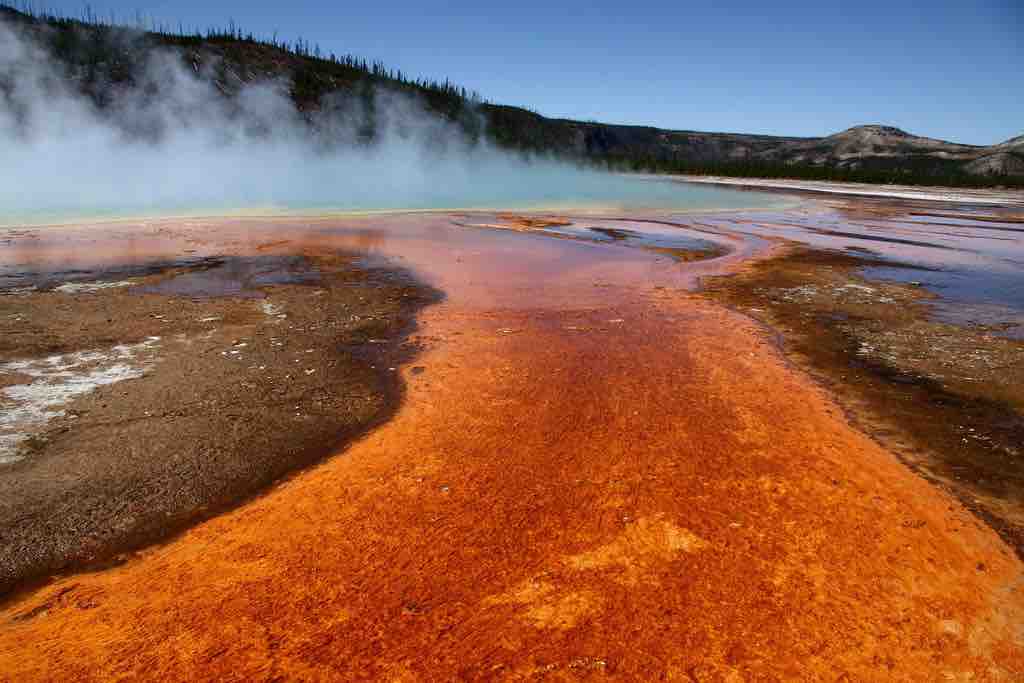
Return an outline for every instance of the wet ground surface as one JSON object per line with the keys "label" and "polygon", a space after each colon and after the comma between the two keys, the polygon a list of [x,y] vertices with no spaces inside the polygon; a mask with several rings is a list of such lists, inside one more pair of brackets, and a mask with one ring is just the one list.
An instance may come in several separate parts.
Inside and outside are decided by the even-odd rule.
{"label": "wet ground surface", "polygon": [[320,273],[310,259],[296,256],[257,256],[224,259],[209,267],[193,268],[173,278],[164,278],[152,284],[145,285],[134,292],[145,294],[155,294],[174,297],[205,298],[224,297],[263,298],[267,295],[264,288],[274,285],[313,284],[321,281]]}
{"label": "wet ground surface", "polygon": [[698,222],[706,228],[731,230],[793,241],[824,249],[843,250],[871,257],[872,262],[863,273],[870,279],[889,279],[920,286],[937,295],[929,312],[936,318],[959,325],[970,324],[1002,325],[1004,334],[1024,339],[1024,233],[1019,232],[1024,209],[872,199],[819,201],[784,213],[751,212],[738,219],[713,217]]}
{"label": "wet ground surface", "polygon": [[[110,263],[190,257],[251,257],[263,252],[309,258],[317,281],[269,286],[263,299],[228,297],[236,305],[271,317],[278,287],[304,297],[327,285],[323,253],[359,253],[359,267],[402,269],[446,295],[419,313],[415,360],[394,366],[407,390],[395,417],[339,453],[236,510],[214,517],[112,569],[64,578],[16,597],[0,613],[0,671],[17,680],[54,678],[442,680],[463,679],[793,680],[1017,680],[1024,672],[1024,569],[1010,546],[948,492],[912,470],[849,422],[845,409],[780,351],[778,332],[755,321],[765,311],[731,311],[696,290],[702,277],[744,273],[728,281],[738,287],[794,239],[831,249],[872,250],[870,258],[933,268],[972,266],[996,256],[969,245],[941,249],[869,238],[878,228],[856,227],[842,216],[857,206],[819,203],[783,214],[584,216],[419,215],[292,221],[258,219],[164,223],[18,238],[18,263],[106,258]],[[898,339],[885,341],[893,321],[854,327],[872,347],[867,361],[909,343],[921,377],[947,361],[981,372],[1012,347],[990,346],[984,359],[958,353],[968,334],[990,335],[995,345],[1017,342],[976,327],[949,325],[944,353],[922,354],[938,337],[935,320],[927,289],[860,280],[865,263],[816,262],[811,270],[831,268],[834,279],[780,286],[779,301],[845,319],[879,316],[883,298],[902,310]],[[672,248],[709,254],[695,260],[642,247],[676,230]],[[595,239],[538,234],[565,219]],[[234,396],[234,411],[267,393],[260,388]],[[872,205],[869,211],[900,219],[908,208]],[[89,296],[130,296],[115,287]],[[942,471],[919,468],[937,482]]]}
{"label": "wet ground surface", "polygon": [[456,223],[462,227],[506,230],[550,236],[586,242],[595,242],[630,248],[636,248],[669,256],[681,262],[697,261],[722,256],[731,249],[720,233],[696,231],[687,222],[673,222],[649,219],[605,218],[598,216],[583,216],[579,217],[503,214],[492,216],[473,215],[461,217]]}
{"label": "wet ground surface", "polygon": [[[919,285],[904,284],[906,277],[869,280],[869,275],[879,270],[874,261],[859,254],[795,249],[789,255],[756,264],[741,275],[707,282],[707,293],[764,322],[781,332],[787,351],[822,379],[863,427],[925,475],[954,492],[966,505],[986,518],[1019,553],[1024,556],[1024,342],[1006,337],[1004,325],[953,325],[932,314],[937,297]],[[883,266],[886,273],[900,270],[895,266]],[[906,268],[916,276],[920,269]]]}

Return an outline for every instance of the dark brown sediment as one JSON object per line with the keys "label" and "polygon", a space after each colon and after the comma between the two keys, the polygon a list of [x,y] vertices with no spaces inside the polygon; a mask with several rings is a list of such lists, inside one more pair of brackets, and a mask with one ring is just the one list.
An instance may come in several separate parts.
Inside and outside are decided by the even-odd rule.
{"label": "dark brown sediment", "polygon": [[[392,369],[414,351],[401,342],[412,329],[414,312],[439,295],[399,270],[359,266],[351,253],[312,249],[293,255],[232,256],[156,264],[109,264],[95,271],[77,269],[86,291],[52,289],[67,273],[57,273],[34,280],[38,290],[0,296],[0,365],[26,360],[46,370],[47,356],[74,367],[79,376],[114,364],[147,366],[140,376],[102,386],[58,406],[63,413],[49,419],[21,446],[18,462],[4,465],[0,486],[0,594],[8,594],[62,572],[98,567],[127,558],[124,553],[164,539],[195,523],[233,507],[294,470],[314,463],[388,418],[399,404],[401,387]],[[89,287],[129,276],[131,284],[89,291]],[[33,380],[5,370],[0,376],[11,384]]]}

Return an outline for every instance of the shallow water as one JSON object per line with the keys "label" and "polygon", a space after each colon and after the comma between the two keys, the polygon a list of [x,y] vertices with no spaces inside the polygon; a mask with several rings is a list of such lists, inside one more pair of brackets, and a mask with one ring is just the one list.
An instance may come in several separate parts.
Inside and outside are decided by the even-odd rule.
{"label": "shallow water", "polygon": [[[802,202],[790,197],[687,184],[672,180],[604,174],[584,187],[552,187],[531,197],[512,191],[501,201],[520,201],[523,207],[547,202],[548,210],[529,214],[560,219],[528,231],[533,239],[558,238],[570,242],[561,253],[614,248],[614,258],[628,261],[632,250],[701,252],[705,256],[733,251],[745,256],[779,239],[869,256],[883,264],[863,270],[864,277],[916,283],[937,296],[932,305],[937,318],[956,323],[999,325],[1008,336],[1024,336],[1024,236],[1019,219],[993,209],[964,206],[944,207],[941,215],[931,215],[929,206],[862,201]],[[390,265],[394,245],[414,243],[424,262],[419,274],[439,268],[438,259],[467,248],[478,240],[507,242],[511,265],[522,270],[529,258],[510,246],[528,243],[503,213],[468,209],[451,212],[386,211],[387,206],[374,206],[374,212],[332,215],[331,210],[293,207],[258,215],[242,214],[225,219],[193,218],[119,219],[116,240],[106,239],[101,251],[92,248],[91,237],[105,220],[55,233],[26,225],[0,231],[0,290],[31,286],[46,288],[96,279],[121,280],[134,274],[144,262],[151,269],[182,260],[216,259],[240,243],[273,243],[285,220],[292,231],[297,221],[333,245],[364,254],[366,264]],[[689,264],[681,276],[691,288],[715,264]],[[217,273],[194,274],[201,287],[216,287]],[[192,248],[183,250],[179,239],[186,233]],[[64,243],[72,233],[76,247]],[[410,266],[408,254],[400,265]]]}
{"label": "shallow water", "polygon": [[319,281],[319,274],[314,266],[305,258],[292,256],[257,256],[228,258],[209,268],[193,270],[154,284],[137,288],[137,293],[196,298],[210,298],[227,296],[246,298],[262,298],[261,287],[282,284],[313,284]]}
{"label": "shallow water", "polygon": [[675,180],[591,172],[557,174],[547,183],[534,181],[520,184],[483,183],[470,187],[439,184],[419,196],[363,195],[349,198],[341,188],[335,201],[294,199],[269,205],[259,203],[183,204],[167,203],[154,205],[134,204],[128,200],[121,206],[100,206],[83,199],[78,206],[25,208],[0,207],[0,228],[57,223],[116,220],[128,218],[193,217],[216,215],[319,215],[335,213],[371,213],[395,211],[458,210],[478,210],[495,209],[520,211],[537,210],[584,212],[617,210],[654,209],[669,211],[703,211],[720,209],[775,208],[792,205],[793,201],[774,194],[685,183]]}
{"label": "shallow water", "polygon": [[971,206],[944,207],[940,216],[916,214],[929,209],[916,209],[912,206],[884,207],[840,204],[809,206],[785,211],[755,211],[736,216],[711,215],[694,219],[696,223],[717,230],[729,230],[749,236],[777,237],[821,248],[843,250],[880,261],[883,265],[866,268],[861,274],[868,278],[916,284],[937,296],[932,308],[937,319],[959,324],[1017,324],[1003,332],[1009,336],[1024,337],[1024,235],[1018,218]]}

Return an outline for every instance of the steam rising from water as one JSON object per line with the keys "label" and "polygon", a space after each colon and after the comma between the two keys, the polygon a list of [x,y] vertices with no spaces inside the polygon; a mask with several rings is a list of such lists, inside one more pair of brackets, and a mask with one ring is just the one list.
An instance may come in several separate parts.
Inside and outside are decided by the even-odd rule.
{"label": "steam rising from water", "polygon": [[[635,194],[636,204],[686,206],[695,191],[714,206],[749,204],[750,198],[722,190],[690,190],[691,197],[677,185],[637,181],[541,159],[527,159],[496,150],[484,142],[468,140],[461,128],[426,111],[412,96],[379,91],[369,108],[356,97],[330,99],[310,124],[295,109],[282,82],[247,84],[236,97],[223,97],[210,75],[187,70],[178,52],[152,50],[134,88],[110,88],[110,104],[101,111],[79,91],[45,50],[11,28],[0,24],[0,213],[31,216],[40,212],[77,214],[258,207],[359,209],[457,207],[628,201]],[[371,119],[376,132],[372,145],[361,138],[359,127]]]}

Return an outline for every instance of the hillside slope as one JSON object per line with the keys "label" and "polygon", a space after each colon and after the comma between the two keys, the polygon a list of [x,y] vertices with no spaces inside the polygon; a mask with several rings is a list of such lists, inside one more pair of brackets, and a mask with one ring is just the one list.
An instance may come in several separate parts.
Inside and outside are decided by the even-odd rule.
{"label": "hillside slope", "polygon": [[[226,98],[236,95],[246,84],[267,81],[288,82],[290,97],[298,110],[309,116],[346,98],[371,103],[373,93],[385,88],[415,95],[430,113],[457,123],[472,141],[484,137],[508,149],[610,164],[625,169],[749,176],[794,177],[879,182],[943,184],[1024,184],[1024,135],[993,146],[972,146],[917,136],[888,125],[862,125],[825,137],[791,137],[677,130],[547,118],[524,108],[487,103],[448,82],[407,79],[402,73],[352,56],[327,56],[300,40],[292,44],[258,40],[235,29],[198,35],[167,31],[149,32],[53,17],[34,17],[0,5],[0,18],[45,46],[66,69],[67,77],[102,109],[122,91],[149,85],[137,77],[156,50],[171,50],[194,72],[213,81]],[[373,120],[363,122],[366,139],[373,139]]]}

